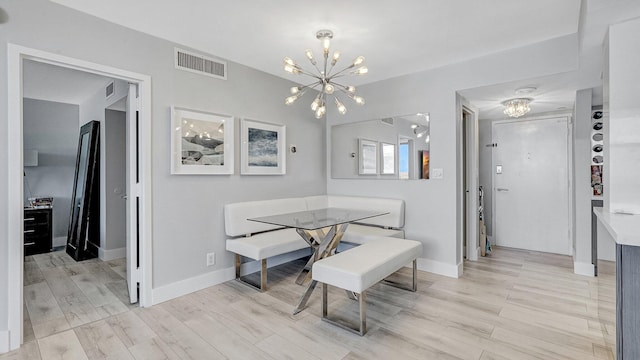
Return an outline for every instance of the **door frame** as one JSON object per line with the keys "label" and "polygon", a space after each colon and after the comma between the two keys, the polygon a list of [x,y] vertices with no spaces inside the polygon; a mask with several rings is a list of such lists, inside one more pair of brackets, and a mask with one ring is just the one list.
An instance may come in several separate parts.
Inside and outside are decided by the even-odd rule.
{"label": "door frame", "polygon": [[23,307],[23,184],[23,110],[22,106],[23,94],[23,59],[31,60],[67,68],[119,79],[138,84],[139,94],[139,117],[140,135],[138,139],[140,176],[140,244],[140,306],[147,307],[152,305],[152,254],[151,159],[151,76],[141,74],[27,47],[9,43],[7,47],[8,76],[8,97],[7,101],[8,119],[8,198],[7,202],[8,224],[7,234],[8,244],[8,312],[9,350],[18,349],[22,343]]}
{"label": "door frame", "polygon": [[[526,121],[546,120],[556,118],[566,118],[567,130],[566,148],[567,162],[567,189],[568,193],[567,210],[568,215],[567,219],[569,256],[574,256],[573,245],[573,229],[572,225],[573,221],[572,201],[573,187],[573,153],[572,149],[573,127],[573,117],[572,113],[564,113],[548,114],[517,119],[512,119],[492,121],[491,126],[491,142],[496,143],[493,137],[494,131],[494,126],[497,124],[512,123]],[[491,172],[492,186],[491,190],[492,228],[492,233],[495,241],[497,241],[496,206],[496,188],[495,183],[496,179],[495,166],[496,168],[495,152],[491,151]]]}
{"label": "door frame", "polygon": [[[478,241],[479,223],[478,216],[467,216],[474,208],[477,215],[478,203],[479,168],[478,129],[478,110],[458,93],[456,97],[457,147],[457,174],[456,179],[457,197],[457,249],[456,254],[457,258],[458,276],[461,276],[464,271],[464,254],[470,261],[477,261],[479,253]],[[467,241],[467,253],[463,254],[465,232]],[[469,121],[465,123],[463,119],[464,112],[469,114]],[[465,163],[463,159],[467,156],[466,169],[466,176],[463,177]],[[464,206],[465,202],[463,196],[468,196],[467,207]],[[468,195],[465,191],[466,188],[470,189]],[[467,219],[465,228],[465,218]],[[466,155],[464,152],[466,147]]]}

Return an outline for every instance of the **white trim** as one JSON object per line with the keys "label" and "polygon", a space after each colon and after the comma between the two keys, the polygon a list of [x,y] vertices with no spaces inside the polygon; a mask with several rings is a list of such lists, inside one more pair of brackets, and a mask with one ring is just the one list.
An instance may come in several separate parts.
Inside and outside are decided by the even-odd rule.
{"label": "white trim", "polygon": [[22,171],[23,163],[22,88],[22,60],[27,59],[118,79],[139,84],[139,95],[142,100],[139,116],[140,136],[139,140],[141,179],[142,177],[141,192],[140,265],[143,279],[140,290],[140,305],[146,307],[152,305],[152,269],[151,158],[151,76],[144,75],[39,50],[8,43],[7,48],[8,131],[7,135],[8,143],[7,153],[8,161],[7,237],[8,241],[8,275],[8,316],[9,350],[17,349],[22,341],[22,324],[23,296],[22,292],[23,276],[23,239],[22,232],[23,226]]}
{"label": "white trim", "polygon": [[22,178],[23,158],[22,153],[23,149],[22,102],[22,59],[20,50],[8,43],[7,54],[8,71],[7,75],[8,83],[8,97],[7,104],[8,116],[7,133],[8,147],[7,151],[8,167],[7,230],[8,247],[7,256],[8,260],[7,279],[8,284],[7,291],[8,322],[7,327],[8,331],[8,350],[18,349],[22,341],[22,313],[23,307],[22,303],[23,269],[23,189]]}
{"label": "white trim", "polygon": [[[153,305],[177,298],[203,289],[212,286],[235,279],[235,267],[229,267],[176,282],[158,287],[153,290]],[[310,249],[303,249],[292,252],[276,256],[269,258],[267,262],[269,268],[277,266],[310,255]],[[260,261],[251,261],[241,265],[241,273],[243,276],[260,270]]]}
{"label": "white trim", "polygon": [[9,331],[7,330],[0,330],[0,354],[5,353],[9,351]]}
{"label": "white trim", "polygon": [[594,265],[590,263],[578,262],[574,262],[574,273],[578,275],[582,275],[587,276],[594,277],[595,269]]}
{"label": "white trim", "polygon": [[157,304],[212,286],[231,280],[235,278],[235,271],[234,267],[230,267],[196,276],[159,287],[153,288],[153,305]]}
{"label": "white trim", "polygon": [[437,261],[431,259],[417,258],[417,264],[418,270],[430,272],[445,276],[455,278],[459,278],[462,274],[463,264],[461,261],[459,264],[455,265]]}
{"label": "white trim", "polygon": [[52,247],[54,248],[62,246],[66,246],[67,238],[66,236],[57,236],[59,237],[54,237],[52,243]]}
{"label": "white trim", "polygon": [[123,248],[112,249],[108,250],[101,248],[98,249],[98,257],[103,261],[108,261],[123,258],[127,257],[126,256],[126,247],[121,247]]}

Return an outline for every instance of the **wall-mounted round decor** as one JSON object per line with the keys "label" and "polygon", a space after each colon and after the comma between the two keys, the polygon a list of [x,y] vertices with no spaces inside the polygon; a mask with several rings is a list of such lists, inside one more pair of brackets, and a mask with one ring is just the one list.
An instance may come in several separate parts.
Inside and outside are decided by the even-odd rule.
{"label": "wall-mounted round decor", "polygon": [[602,152],[603,148],[603,146],[599,144],[598,144],[594,146],[593,146],[592,150],[595,152]]}
{"label": "wall-mounted round decor", "polygon": [[603,126],[603,123],[601,122],[595,122],[592,127],[595,130],[602,130]]}
{"label": "wall-mounted round decor", "polygon": [[601,119],[603,115],[602,111],[594,111],[592,115],[592,118],[596,120],[597,120]]}
{"label": "wall-mounted round decor", "polygon": [[601,155],[598,155],[594,156],[592,160],[594,162],[592,163],[598,164],[602,164],[603,162],[603,156]]}
{"label": "wall-mounted round decor", "polygon": [[596,141],[602,141],[603,139],[603,134],[601,133],[595,133],[592,137],[593,140]]}

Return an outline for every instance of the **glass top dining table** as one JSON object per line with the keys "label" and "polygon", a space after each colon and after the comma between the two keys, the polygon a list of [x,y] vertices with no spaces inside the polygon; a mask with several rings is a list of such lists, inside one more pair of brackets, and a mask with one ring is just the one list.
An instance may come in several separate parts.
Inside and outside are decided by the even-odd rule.
{"label": "glass top dining table", "polygon": [[311,231],[341,224],[355,222],[369,218],[388,214],[388,212],[357,210],[338,208],[325,208],[321,209],[297,212],[261,217],[248,219],[248,220],[287,227]]}
{"label": "glass top dining table", "polygon": [[[312,268],[314,262],[334,254],[341,239],[350,223],[388,214],[388,212],[371,210],[359,210],[339,208],[325,208],[319,209],[246,219],[248,220],[291,228],[295,228],[297,232],[313,249],[313,253],[297,278],[296,283],[302,285],[312,279]],[[304,309],[308,300],[316,285],[316,281],[312,280],[304,293],[295,309],[294,314],[298,313]]]}

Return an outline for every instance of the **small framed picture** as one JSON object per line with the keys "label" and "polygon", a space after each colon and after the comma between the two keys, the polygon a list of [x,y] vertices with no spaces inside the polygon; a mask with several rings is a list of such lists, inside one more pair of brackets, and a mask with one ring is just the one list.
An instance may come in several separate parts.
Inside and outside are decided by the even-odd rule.
{"label": "small framed picture", "polygon": [[422,150],[421,153],[421,169],[420,173],[421,175],[420,179],[429,179],[429,158],[430,158],[429,154],[429,150]]}
{"label": "small framed picture", "polygon": [[172,115],[171,174],[234,174],[234,169],[234,120],[232,116],[217,114],[185,109],[177,107],[172,107]]}
{"label": "small framed picture", "polygon": [[378,143],[379,142],[360,138],[358,139],[359,153],[359,175],[378,175]]}
{"label": "small framed picture", "polygon": [[286,174],[286,129],[284,125],[268,123],[245,119],[241,119],[241,174],[246,175],[281,175]]}

